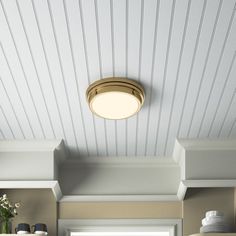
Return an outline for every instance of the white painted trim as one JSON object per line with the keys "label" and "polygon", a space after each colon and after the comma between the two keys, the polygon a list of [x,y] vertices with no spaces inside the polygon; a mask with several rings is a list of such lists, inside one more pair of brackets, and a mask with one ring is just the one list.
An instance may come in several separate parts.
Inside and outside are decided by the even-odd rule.
{"label": "white painted trim", "polygon": [[135,231],[135,230],[140,232],[141,230],[145,231],[154,232],[158,230],[161,231],[170,232],[171,236],[182,236],[182,219],[100,219],[89,220],[63,219],[58,219],[58,232],[59,236],[69,236],[71,231],[72,232],[80,231],[85,232],[106,232],[129,231]]}
{"label": "white painted trim", "polygon": [[58,181],[0,181],[0,189],[48,189],[46,188],[51,189],[57,201],[58,201],[61,199],[62,195],[60,187]]}
{"label": "white painted trim", "polygon": [[53,151],[58,147],[61,145],[63,145],[63,140],[1,140],[0,143],[0,152],[33,152],[37,151],[38,152]]}
{"label": "white painted trim", "polygon": [[121,168],[128,167],[132,167],[134,168],[139,167],[143,168],[146,167],[150,168],[163,167],[179,167],[179,166],[172,158],[140,157],[118,157],[120,158],[114,157],[85,157],[87,158],[69,159],[64,163],[63,164],[63,168],[76,168],[79,166],[86,166],[107,167],[123,167]]}
{"label": "white painted trim", "polygon": [[183,181],[180,181],[179,187],[177,193],[178,200],[180,201],[184,200],[185,195],[187,191],[187,187],[183,184]]}
{"label": "white painted trim", "polygon": [[236,179],[227,179],[223,180],[221,179],[219,180],[216,179],[212,180],[183,180],[181,181],[184,186],[194,188],[203,187],[201,188],[214,187],[236,187]]}
{"label": "white painted trim", "polygon": [[183,146],[181,144],[179,140],[180,139],[176,139],[174,147],[172,157],[173,155],[173,159],[175,162],[180,164],[181,160],[184,155],[185,150]]}
{"label": "white painted trim", "polygon": [[62,194],[60,186],[57,180],[56,183],[54,186],[53,188],[52,186],[52,191],[55,197],[58,202],[60,201],[63,195]]}
{"label": "white painted trim", "polygon": [[215,180],[198,180],[194,179],[196,180],[181,180],[179,186],[177,194],[178,198],[180,201],[184,200],[185,195],[187,191],[187,188],[210,188],[217,187],[221,188],[228,187],[236,187],[236,179],[231,179],[219,180],[213,179]]}
{"label": "white painted trim", "polygon": [[[166,168],[172,170],[175,168],[181,168],[181,176],[178,190],[176,194],[158,195],[145,194],[133,195],[73,195],[63,196],[58,182],[57,180],[33,181],[0,181],[0,188],[6,189],[15,188],[41,189],[50,188],[52,191],[57,201],[64,202],[102,201],[180,201],[184,199],[188,187],[194,188],[199,187],[203,188],[212,187],[236,187],[236,179],[186,179],[185,175],[185,166],[184,162],[186,151],[203,150],[236,150],[236,140],[181,140],[176,140],[176,142],[173,154],[173,158],[132,157],[112,157],[92,157],[69,160],[63,163],[63,167],[76,168],[80,165],[104,167],[112,167],[110,166],[125,168],[123,167],[142,168]],[[17,141],[11,140],[0,142],[0,152],[13,152],[15,156],[16,152],[54,152],[55,170],[58,166],[66,158],[63,140],[40,140],[42,141],[26,140]],[[234,156],[230,156],[233,160]]]}
{"label": "white painted trim", "polygon": [[236,139],[212,139],[206,138],[208,139],[179,139],[177,140],[180,145],[186,150],[236,150]]}
{"label": "white painted trim", "polygon": [[101,202],[106,201],[104,202],[115,201],[179,201],[178,197],[177,196],[173,194],[174,195],[66,195],[61,198],[60,202]]}
{"label": "white painted trim", "polygon": [[40,188],[38,189],[45,188],[53,188],[56,184],[59,181],[19,181],[15,180],[13,181],[0,181],[0,188],[4,189],[9,189],[13,188],[17,189],[30,188],[28,189],[36,188]]}

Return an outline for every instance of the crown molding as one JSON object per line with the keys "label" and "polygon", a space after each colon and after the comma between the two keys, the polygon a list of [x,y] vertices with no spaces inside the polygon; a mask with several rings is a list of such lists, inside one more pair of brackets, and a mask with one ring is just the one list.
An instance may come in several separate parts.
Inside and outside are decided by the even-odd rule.
{"label": "crown molding", "polygon": [[193,151],[202,150],[236,150],[236,139],[212,139],[206,138],[204,139],[177,139],[176,141],[177,147],[176,145],[174,149],[177,149],[176,151],[178,150],[178,147],[181,146],[180,150],[181,149],[188,150],[195,150]]}
{"label": "crown molding", "polygon": [[218,188],[231,187],[235,187],[236,185],[236,179],[223,179],[225,180],[219,179],[200,179],[195,179],[191,180],[183,180],[182,179],[181,184],[187,187],[188,188],[200,188],[198,187],[205,188],[211,188],[216,187],[214,188],[220,187]]}
{"label": "crown molding", "polygon": [[0,189],[51,189],[53,193],[56,200],[59,201],[62,197],[62,193],[58,181],[19,181],[15,180],[13,181],[0,181]]}
{"label": "crown molding", "polygon": [[[68,155],[66,153],[63,140],[47,140],[43,141],[23,140],[17,141],[9,140],[0,142],[0,150],[2,163],[1,168],[0,188],[5,189],[43,189],[47,188],[51,189],[57,201],[64,202],[107,201],[182,201],[188,188],[232,187],[236,187],[236,178],[235,169],[236,161],[235,157],[236,149],[236,140],[192,140],[180,139],[176,141],[173,153],[173,158],[141,157],[84,157],[76,159],[66,159]],[[18,168],[23,162],[30,170],[24,173]],[[43,173],[41,169],[30,168],[41,165],[48,167]],[[14,170],[11,176],[8,175],[8,169]],[[73,178],[77,180],[76,185],[73,181]],[[114,189],[119,184],[120,189]],[[63,197],[61,187],[65,194]],[[147,184],[140,186],[146,181]],[[132,188],[127,188],[127,186],[132,186]],[[69,186],[73,185],[73,189]]]}
{"label": "crown molding", "polygon": [[143,202],[150,201],[179,201],[178,197],[174,194],[172,195],[67,195],[63,196],[60,200],[60,202],[107,202],[111,201],[116,202],[121,202],[126,201],[124,202],[133,201],[131,202],[136,201],[140,202],[145,201]]}
{"label": "crown molding", "polygon": [[198,179],[194,179],[192,180],[181,180],[179,186],[177,194],[178,199],[183,201],[188,188],[229,188],[233,187],[232,188],[236,187],[236,179]]}
{"label": "crown molding", "polygon": [[92,166],[101,167],[123,167],[121,168],[128,167],[146,167],[150,168],[163,167],[175,167],[175,168],[179,166],[173,159],[174,158],[170,158],[162,157],[164,158],[150,157],[78,157],[80,158],[68,159],[63,163],[63,168],[76,168],[79,166],[89,166],[94,167]]}
{"label": "crown molding", "polygon": [[64,144],[63,140],[18,140],[1,140],[0,143],[0,152],[46,152],[52,152],[56,149],[60,149],[64,148]]}
{"label": "crown molding", "polygon": [[180,181],[179,187],[177,193],[177,197],[179,201],[180,201],[184,200],[187,190],[187,186],[182,182],[184,181]]}

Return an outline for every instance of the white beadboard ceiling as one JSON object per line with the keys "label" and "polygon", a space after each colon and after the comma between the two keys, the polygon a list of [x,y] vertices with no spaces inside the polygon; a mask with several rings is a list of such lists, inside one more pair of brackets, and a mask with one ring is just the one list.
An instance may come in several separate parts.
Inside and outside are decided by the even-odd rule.
{"label": "white beadboard ceiling", "polygon": [[[236,132],[236,11],[236,0],[34,0],[0,0],[0,139],[64,139],[71,155],[84,156],[171,156],[175,138],[236,138]],[[91,114],[86,101],[85,90],[90,83],[101,78],[112,76],[128,77],[137,80],[144,86],[146,93],[146,101],[139,114],[126,120],[115,121],[101,119]]]}

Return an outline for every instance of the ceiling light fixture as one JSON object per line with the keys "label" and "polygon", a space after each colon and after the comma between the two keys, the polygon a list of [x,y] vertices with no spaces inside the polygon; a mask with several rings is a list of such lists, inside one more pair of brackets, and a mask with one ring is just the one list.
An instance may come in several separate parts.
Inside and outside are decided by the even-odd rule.
{"label": "ceiling light fixture", "polygon": [[144,102],[145,94],[143,89],[141,85],[134,81],[126,78],[111,77],[96,81],[89,86],[86,92],[87,99],[90,108],[93,113],[103,118],[109,119],[113,119],[117,120],[120,119],[124,119],[134,115],[140,110]]}

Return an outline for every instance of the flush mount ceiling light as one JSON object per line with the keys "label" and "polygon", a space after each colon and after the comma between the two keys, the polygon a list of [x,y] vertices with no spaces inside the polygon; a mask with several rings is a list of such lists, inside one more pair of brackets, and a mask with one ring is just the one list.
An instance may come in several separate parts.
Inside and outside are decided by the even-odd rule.
{"label": "flush mount ceiling light", "polygon": [[112,78],[107,78],[99,80],[91,84],[88,88],[86,92],[87,99],[90,108],[93,113],[101,117],[108,119],[113,119],[117,120],[120,119],[124,119],[134,115],[140,110],[143,104],[145,95],[142,86],[136,82],[132,80],[124,78],[110,77]]}

